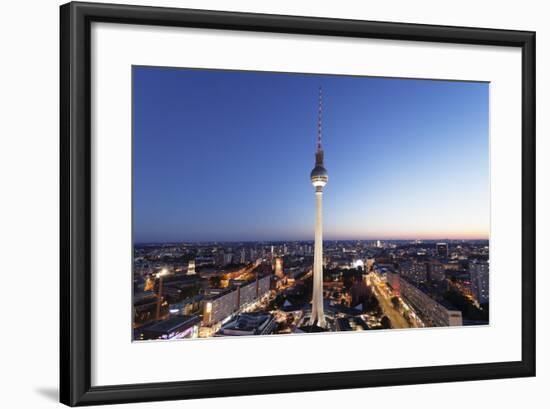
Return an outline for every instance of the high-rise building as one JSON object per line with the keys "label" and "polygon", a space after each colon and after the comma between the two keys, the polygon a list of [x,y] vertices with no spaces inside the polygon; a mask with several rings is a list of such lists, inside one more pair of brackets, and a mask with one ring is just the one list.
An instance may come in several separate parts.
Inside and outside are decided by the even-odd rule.
{"label": "high-rise building", "polygon": [[470,264],[471,290],[477,301],[481,304],[487,303],[489,300],[489,265],[488,261],[484,260],[473,260]]}
{"label": "high-rise building", "polygon": [[448,257],[448,244],[446,243],[437,243],[436,246],[436,252],[438,256],[443,257]]}
{"label": "high-rise building", "polygon": [[399,262],[399,271],[401,275],[407,278],[416,283],[422,283],[428,281],[428,268],[427,263],[420,260],[412,259],[407,259]]}
{"label": "high-rise building", "polygon": [[312,184],[315,188],[316,204],[316,214],[313,271],[313,285],[312,310],[309,325],[315,325],[322,327],[326,327],[323,304],[323,254],[322,203],[323,189],[328,181],[328,173],[324,166],[324,153],[322,147],[321,137],[322,133],[322,89],[319,88],[318,124],[317,141],[317,145],[315,157],[315,166],[311,172],[310,176]]}
{"label": "high-rise building", "polygon": [[215,255],[215,260],[217,265],[219,266],[223,266],[225,263],[225,255],[223,251],[218,251]]}
{"label": "high-rise building", "polygon": [[233,262],[233,253],[225,253],[224,256],[224,263],[225,265],[230,264]]}

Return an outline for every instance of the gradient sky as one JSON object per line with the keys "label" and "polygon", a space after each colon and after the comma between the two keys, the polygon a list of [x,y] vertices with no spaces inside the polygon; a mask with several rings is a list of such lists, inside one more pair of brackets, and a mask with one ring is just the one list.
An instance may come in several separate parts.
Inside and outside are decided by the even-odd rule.
{"label": "gradient sky", "polygon": [[309,240],[314,236],[315,197],[309,174],[314,164],[318,87],[323,86],[323,143],[329,179],[324,196],[324,219],[325,239],[372,239],[489,238],[489,150],[488,109],[489,85],[484,83],[275,73],[178,69],[173,68],[133,67],[133,218],[135,242],[188,241]]}

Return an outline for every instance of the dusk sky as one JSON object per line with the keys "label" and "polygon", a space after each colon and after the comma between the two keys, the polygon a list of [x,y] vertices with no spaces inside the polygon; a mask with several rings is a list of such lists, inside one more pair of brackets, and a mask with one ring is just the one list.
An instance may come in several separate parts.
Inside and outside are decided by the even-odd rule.
{"label": "dusk sky", "polygon": [[398,239],[489,238],[489,84],[482,83],[298,74],[133,67],[133,212],[134,242],[297,240],[312,240],[314,235],[315,198],[309,175],[314,165],[318,88],[323,87],[323,144],[329,181],[324,190],[324,239]]}

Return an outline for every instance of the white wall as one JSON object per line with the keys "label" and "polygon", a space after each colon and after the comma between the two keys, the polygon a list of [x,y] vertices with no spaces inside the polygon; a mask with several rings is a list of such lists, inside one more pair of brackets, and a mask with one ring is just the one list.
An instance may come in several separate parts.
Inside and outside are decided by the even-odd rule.
{"label": "white wall", "polygon": [[[0,207],[0,274],[2,286],[2,313],[0,347],[2,390],[0,401],[4,407],[53,407],[57,402],[58,354],[58,15],[58,1],[49,0],[4,3],[2,7],[0,85],[0,172],[2,185]],[[550,27],[547,21],[549,13],[543,1],[478,1],[464,0],[452,2],[411,0],[387,2],[269,0],[265,1],[238,0],[166,1],[136,1],[132,3],[198,8],[435,24],[537,30],[538,206],[538,254],[541,261],[550,240],[543,233],[550,228],[548,213],[541,210],[550,208],[549,182],[542,176],[550,174],[550,161],[545,160],[550,154],[550,123],[548,117],[541,114],[550,112],[549,78],[543,74],[550,71]],[[547,345],[550,339],[542,289],[550,287],[550,277],[543,262],[538,261],[538,378],[521,379],[308,393],[216,399],[185,402],[187,408],[246,407],[273,407],[314,405],[329,407],[344,403],[370,406],[383,405],[394,407],[401,405],[428,408],[496,407],[521,406],[545,399],[544,388],[550,382],[550,363]],[[158,408],[180,407],[181,402],[155,403]]]}

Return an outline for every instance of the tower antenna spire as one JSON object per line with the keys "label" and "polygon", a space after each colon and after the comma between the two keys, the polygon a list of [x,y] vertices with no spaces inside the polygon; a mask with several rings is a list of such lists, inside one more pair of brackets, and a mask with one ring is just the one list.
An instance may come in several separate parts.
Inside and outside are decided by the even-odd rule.
{"label": "tower antenna spire", "polygon": [[318,108],[318,118],[317,147],[317,151],[321,151],[322,149],[322,88],[323,87],[319,86]]}

